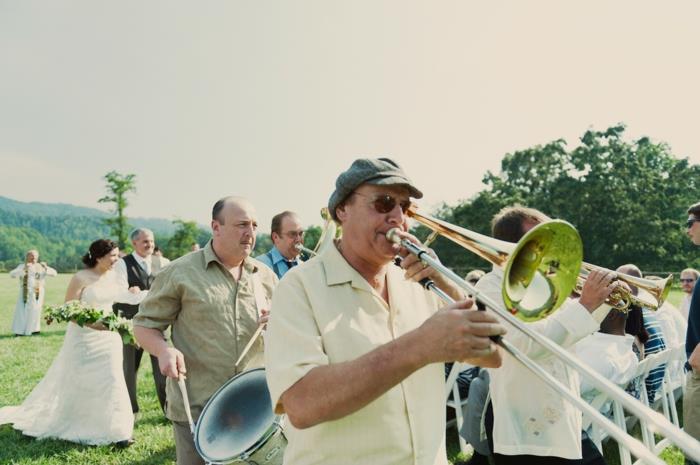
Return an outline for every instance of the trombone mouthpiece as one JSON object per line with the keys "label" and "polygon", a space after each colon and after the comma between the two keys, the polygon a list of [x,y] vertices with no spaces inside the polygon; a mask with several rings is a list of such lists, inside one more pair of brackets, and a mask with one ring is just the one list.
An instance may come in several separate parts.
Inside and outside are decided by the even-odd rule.
{"label": "trombone mouthpiece", "polygon": [[297,251],[302,252],[304,251],[304,248],[302,244],[296,243],[294,246]]}
{"label": "trombone mouthpiece", "polygon": [[399,232],[399,228],[393,228],[386,232],[386,237],[389,242],[394,242],[392,243],[400,244],[401,243],[401,239],[398,233]]}

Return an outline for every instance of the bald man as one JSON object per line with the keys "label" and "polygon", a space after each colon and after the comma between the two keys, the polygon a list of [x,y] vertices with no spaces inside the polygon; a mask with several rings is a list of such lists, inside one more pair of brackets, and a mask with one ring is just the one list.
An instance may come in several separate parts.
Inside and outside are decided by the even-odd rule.
{"label": "bald man", "polygon": [[[150,353],[157,357],[161,373],[167,377],[167,406],[166,415],[173,423],[178,465],[205,463],[197,453],[189,428],[182,397],[177,384],[178,376],[187,374],[186,382],[192,416],[196,421],[209,398],[229,379],[245,369],[262,363],[262,340],[256,341],[240,365],[236,366],[235,362],[252,337],[259,325],[266,322],[273,288],[277,283],[277,278],[271,269],[249,256],[254,247],[258,223],[255,209],[248,200],[238,197],[225,197],[216,202],[212,211],[212,240],[201,250],[194,251],[170,263],[156,278],[148,295],[140,305],[139,312],[134,318],[134,333],[139,344]],[[171,325],[173,348],[166,343],[162,332]]]}

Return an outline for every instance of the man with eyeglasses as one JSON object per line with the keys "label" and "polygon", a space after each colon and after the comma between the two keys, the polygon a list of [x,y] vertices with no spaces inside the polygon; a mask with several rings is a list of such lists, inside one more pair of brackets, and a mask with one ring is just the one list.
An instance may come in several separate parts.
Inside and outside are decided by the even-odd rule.
{"label": "man with eyeglasses", "polygon": [[255,258],[270,267],[280,279],[292,268],[302,262],[299,251],[298,245],[303,245],[304,231],[299,218],[296,213],[289,211],[285,211],[274,216],[271,223],[271,238],[274,246],[266,253]]}
{"label": "man with eyeglasses", "polygon": [[[500,354],[489,336],[504,334],[505,330],[492,315],[472,309],[472,302],[457,288],[386,237],[387,231],[397,228],[401,237],[417,243],[417,238],[407,233],[407,211],[411,197],[421,198],[422,194],[393,160],[381,158],[357,160],[337,178],[328,206],[333,219],[342,226],[343,238],[282,280],[273,295],[273,313],[266,337],[265,361],[267,380],[274,409],[279,413],[285,412],[289,421],[285,432],[289,441],[284,456],[284,464],[307,465],[360,464],[387,465],[391,464],[446,465],[445,438],[445,402],[443,362],[462,359],[478,366],[497,367],[501,362]],[[429,276],[458,302],[446,306],[415,281]],[[396,254],[405,255],[400,268],[394,265]]]}
{"label": "man with eyeglasses", "polygon": [[[683,401],[683,407],[684,431],[700,441],[700,286],[695,286],[692,295],[688,317],[688,327],[686,335],[686,351],[688,359],[685,369],[689,370],[686,376],[686,390]],[[700,202],[690,206],[687,212],[689,216],[686,224],[687,234],[694,245],[700,245]],[[696,462],[686,458],[686,464],[696,464]]]}
{"label": "man with eyeglasses", "polygon": [[688,321],[688,314],[693,291],[697,280],[700,275],[699,271],[693,268],[686,268],[681,273],[679,279],[684,296],[679,307],[679,311],[685,320]]}

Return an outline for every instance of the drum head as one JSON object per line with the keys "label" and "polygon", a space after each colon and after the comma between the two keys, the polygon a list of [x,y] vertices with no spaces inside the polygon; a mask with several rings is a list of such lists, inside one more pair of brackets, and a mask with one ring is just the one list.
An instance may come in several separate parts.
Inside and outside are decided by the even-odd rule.
{"label": "drum head", "polygon": [[274,423],[276,416],[272,410],[270,394],[266,382],[264,368],[259,368],[241,373],[228,381],[213,395],[205,406],[197,422],[194,438],[195,446],[202,457],[209,462],[227,463],[250,449],[267,435]]}

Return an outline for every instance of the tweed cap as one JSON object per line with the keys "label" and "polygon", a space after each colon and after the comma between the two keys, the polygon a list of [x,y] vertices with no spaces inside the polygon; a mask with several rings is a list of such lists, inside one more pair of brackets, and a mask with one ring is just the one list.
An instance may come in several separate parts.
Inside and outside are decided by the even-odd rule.
{"label": "tweed cap", "polygon": [[337,179],[335,191],[331,195],[328,204],[329,211],[334,220],[338,220],[335,210],[344,200],[362,184],[383,185],[400,185],[406,187],[409,191],[411,197],[416,198],[423,198],[423,193],[414,186],[412,182],[397,163],[389,158],[368,159],[358,159],[353,162],[349,169],[340,174]]}

